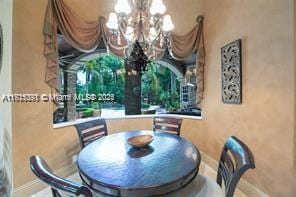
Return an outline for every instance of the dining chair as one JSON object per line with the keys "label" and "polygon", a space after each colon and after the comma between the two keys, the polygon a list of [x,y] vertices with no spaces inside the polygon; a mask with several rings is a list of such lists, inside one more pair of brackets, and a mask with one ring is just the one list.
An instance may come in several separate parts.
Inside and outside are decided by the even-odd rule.
{"label": "dining chair", "polygon": [[180,135],[180,131],[182,123],[183,120],[178,118],[166,117],[154,117],[153,126],[153,131],[161,131],[170,133],[178,135]]}
{"label": "dining chair", "polygon": [[254,157],[250,149],[241,141],[237,137],[231,136],[227,140],[222,150],[219,163],[217,177],[216,181],[221,188],[223,184],[222,179],[224,183],[225,193],[225,197],[232,197],[235,191],[237,185],[242,175],[249,169],[255,169],[255,162]]}
{"label": "dining chair", "polygon": [[106,122],[105,119],[96,119],[98,120],[94,120],[78,124],[74,125],[78,133],[81,147],[83,148],[84,147],[93,141],[109,134],[108,133]]}
{"label": "dining chair", "polygon": [[30,161],[30,167],[34,174],[40,179],[51,187],[51,189],[53,197],[61,197],[63,192],[63,194],[67,194],[71,196],[80,196],[91,197],[93,196],[91,191],[85,186],[75,183],[59,177],[54,174],[48,165],[42,157],[38,156],[31,156]]}
{"label": "dining chair", "polygon": [[[194,180],[185,187],[178,191],[172,193],[169,197],[181,197],[185,196],[204,197],[215,197],[213,196],[222,197],[222,196],[229,197],[233,197],[236,187],[242,175],[249,169],[254,169],[255,165],[254,158],[252,153],[248,147],[236,137],[233,136],[228,138],[224,146],[222,151],[218,169],[217,178],[216,182],[209,177],[198,174]],[[224,191],[222,190],[223,184],[222,179],[224,182]]]}

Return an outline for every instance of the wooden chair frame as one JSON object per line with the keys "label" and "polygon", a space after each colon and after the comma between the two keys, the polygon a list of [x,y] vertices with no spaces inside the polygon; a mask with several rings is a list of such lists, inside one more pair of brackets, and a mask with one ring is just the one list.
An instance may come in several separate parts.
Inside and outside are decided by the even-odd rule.
{"label": "wooden chair frame", "polygon": [[72,195],[78,196],[82,195],[86,197],[91,197],[93,196],[91,191],[85,186],[75,183],[59,177],[54,174],[48,165],[42,157],[38,156],[32,156],[30,159],[30,167],[33,172],[37,177],[50,186],[52,191],[53,197],[60,197],[62,196],[60,192],[58,191],[62,191],[68,194],[74,196]]}
{"label": "wooden chair frame", "polygon": [[94,120],[74,125],[78,133],[79,138],[81,147],[83,148],[84,147],[93,141],[109,134],[108,133],[106,122],[105,119],[96,119],[98,120]]}
{"label": "wooden chair frame", "polygon": [[183,119],[176,118],[170,117],[154,117],[153,124],[153,131],[160,131],[167,132],[175,134],[179,136],[180,134],[181,127]]}
{"label": "wooden chair frame", "polygon": [[222,188],[222,180],[224,181],[225,193],[226,197],[233,197],[236,187],[242,175],[249,169],[255,169],[255,164],[254,157],[252,153],[248,147],[241,141],[237,138],[233,136],[229,137],[224,146],[221,155],[219,163],[217,178],[217,182]]}

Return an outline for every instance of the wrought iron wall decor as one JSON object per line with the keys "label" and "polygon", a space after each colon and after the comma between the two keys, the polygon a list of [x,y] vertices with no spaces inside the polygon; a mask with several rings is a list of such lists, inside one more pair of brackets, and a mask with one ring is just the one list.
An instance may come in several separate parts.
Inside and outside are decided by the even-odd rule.
{"label": "wrought iron wall decor", "polygon": [[239,39],[223,47],[222,47],[221,51],[222,65],[222,99],[223,103],[236,104],[241,104],[242,102],[242,75],[241,70],[242,72],[241,55],[241,39]]}
{"label": "wrought iron wall decor", "polygon": [[2,64],[3,52],[3,33],[1,23],[0,26],[0,72],[2,68]]}

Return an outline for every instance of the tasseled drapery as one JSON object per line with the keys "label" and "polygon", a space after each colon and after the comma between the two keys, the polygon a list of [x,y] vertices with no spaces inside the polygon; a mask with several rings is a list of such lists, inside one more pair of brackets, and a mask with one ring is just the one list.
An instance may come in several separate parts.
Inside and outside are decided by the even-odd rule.
{"label": "tasseled drapery", "polygon": [[[121,44],[111,42],[110,33],[106,25],[106,19],[100,16],[98,21],[86,21],[81,17],[62,0],[49,0],[47,8],[44,27],[45,45],[44,55],[47,59],[46,74],[45,80],[48,85],[58,91],[58,60],[57,37],[57,28],[58,28],[67,42],[75,48],[81,51],[88,52],[95,50],[98,46],[100,39],[103,38],[104,43],[113,54],[123,57],[124,55],[124,47],[127,43],[127,42],[122,35]],[[205,61],[205,53],[203,31],[203,22],[202,18],[199,18],[197,25],[188,33],[182,36],[172,33],[170,37],[170,43],[169,50],[174,59],[185,59],[195,52],[197,55],[196,63],[197,87],[197,106],[200,106],[203,96],[204,85],[203,78]]]}

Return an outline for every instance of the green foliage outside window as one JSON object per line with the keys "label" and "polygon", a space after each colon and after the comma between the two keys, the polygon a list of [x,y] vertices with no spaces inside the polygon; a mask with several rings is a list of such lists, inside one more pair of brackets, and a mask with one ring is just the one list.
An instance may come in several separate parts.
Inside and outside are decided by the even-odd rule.
{"label": "green foliage outside window", "polygon": [[[77,86],[77,94],[85,95],[88,94],[114,94],[115,98],[115,103],[122,105],[124,104],[124,91],[125,85],[124,62],[123,60],[112,55],[105,55],[94,59],[87,62],[78,70],[86,75],[86,84],[83,84],[78,81]],[[176,110],[180,108],[180,84],[175,75],[170,69],[154,62],[148,65],[148,69],[142,76],[142,108],[148,108],[152,105],[156,105],[169,110]],[[94,108],[100,108],[102,104],[97,101],[95,104],[91,103],[84,103],[83,106]]]}
{"label": "green foliage outside window", "polygon": [[153,62],[148,65],[148,69],[142,77],[142,101],[152,105],[159,105],[164,108],[171,110],[177,110],[180,106],[179,88],[180,84],[178,80],[176,80],[176,75],[168,68],[161,65],[157,63]]}
{"label": "green foliage outside window", "polygon": [[107,55],[105,56],[96,58],[85,63],[80,69],[81,72],[85,73],[86,77],[86,84],[77,83],[77,93],[82,95],[89,94],[115,94],[115,102],[123,104],[124,100],[124,73],[122,72],[124,68],[123,60],[114,56]]}

